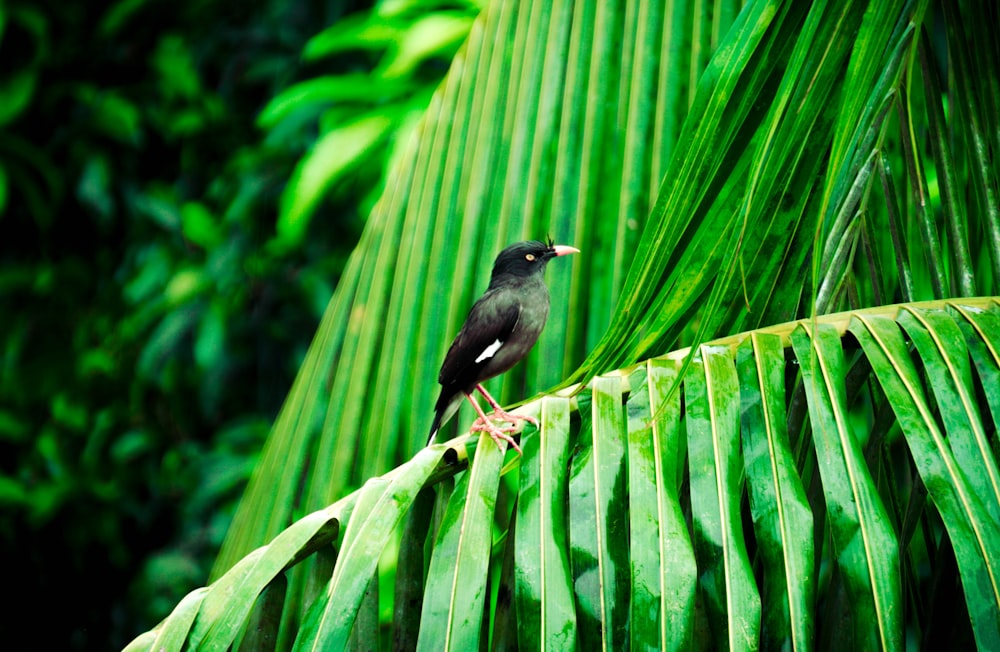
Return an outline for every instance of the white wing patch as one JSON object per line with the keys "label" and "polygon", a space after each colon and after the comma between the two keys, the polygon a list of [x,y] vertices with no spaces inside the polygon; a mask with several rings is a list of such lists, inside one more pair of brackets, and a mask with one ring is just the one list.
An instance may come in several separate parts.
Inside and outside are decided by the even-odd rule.
{"label": "white wing patch", "polygon": [[475,359],[475,363],[479,363],[494,356],[501,347],[503,343],[498,339],[491,344]]}

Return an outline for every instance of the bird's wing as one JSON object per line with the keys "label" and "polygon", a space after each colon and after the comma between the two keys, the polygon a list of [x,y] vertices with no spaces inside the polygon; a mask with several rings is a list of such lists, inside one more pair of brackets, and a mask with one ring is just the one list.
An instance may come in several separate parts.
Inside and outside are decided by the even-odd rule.
{"label": "bird's wing", "polygon": [[474,305],[465,323],[449,349],[441,368],[438,381],[443,385],[474,385],[477,381],[478,374],[497,353],[514,331],[521,313],[521,304],[511,293],[503,290],[491,290],[484,294]]}

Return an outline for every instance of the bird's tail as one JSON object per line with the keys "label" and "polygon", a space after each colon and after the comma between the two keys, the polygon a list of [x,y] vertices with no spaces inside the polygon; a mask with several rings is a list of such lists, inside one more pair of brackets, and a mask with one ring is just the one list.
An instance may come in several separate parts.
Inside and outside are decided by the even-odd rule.
{"label": "bird's tail", "polygon": [[463,394],[461,391],[454,393],[449,392],[443,389],[441,394],[435,406],[435,415],[432,424],[428,440],[428,445],[433,443],[438,432],[443,425],[448,422],[459,408]]}
{"label": "bird's tail", "polygon": [[428,440],[428,445],[433,444],[438,431],[442,423],[442,412],[439,410],[437,410],[434,417],[431,428]]}

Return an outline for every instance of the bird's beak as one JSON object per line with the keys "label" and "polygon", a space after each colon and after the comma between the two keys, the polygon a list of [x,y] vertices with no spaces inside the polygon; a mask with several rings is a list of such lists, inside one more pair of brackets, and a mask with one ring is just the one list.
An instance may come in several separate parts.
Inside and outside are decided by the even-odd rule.
{"label": "bird's beak", "polygon": [[552,248],[555,253],[555,256],[560,256],[572,254],[576,253],[580,253],[580,250],[576,248],[571,246],[561,245],[554,245]]}

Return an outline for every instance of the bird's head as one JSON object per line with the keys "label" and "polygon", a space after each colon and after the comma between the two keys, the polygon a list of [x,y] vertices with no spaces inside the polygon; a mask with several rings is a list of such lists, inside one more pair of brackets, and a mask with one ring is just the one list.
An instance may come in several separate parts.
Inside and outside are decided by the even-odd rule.
{"label": "bird's head", "polygon": [[506,275],[524,277],[531,276],[543,272],[548,261],[556,257],[580,252],[577,248],[538,241],[526,241],[513,244],[504,249],[496,258],[492,273],[493,279]]}

